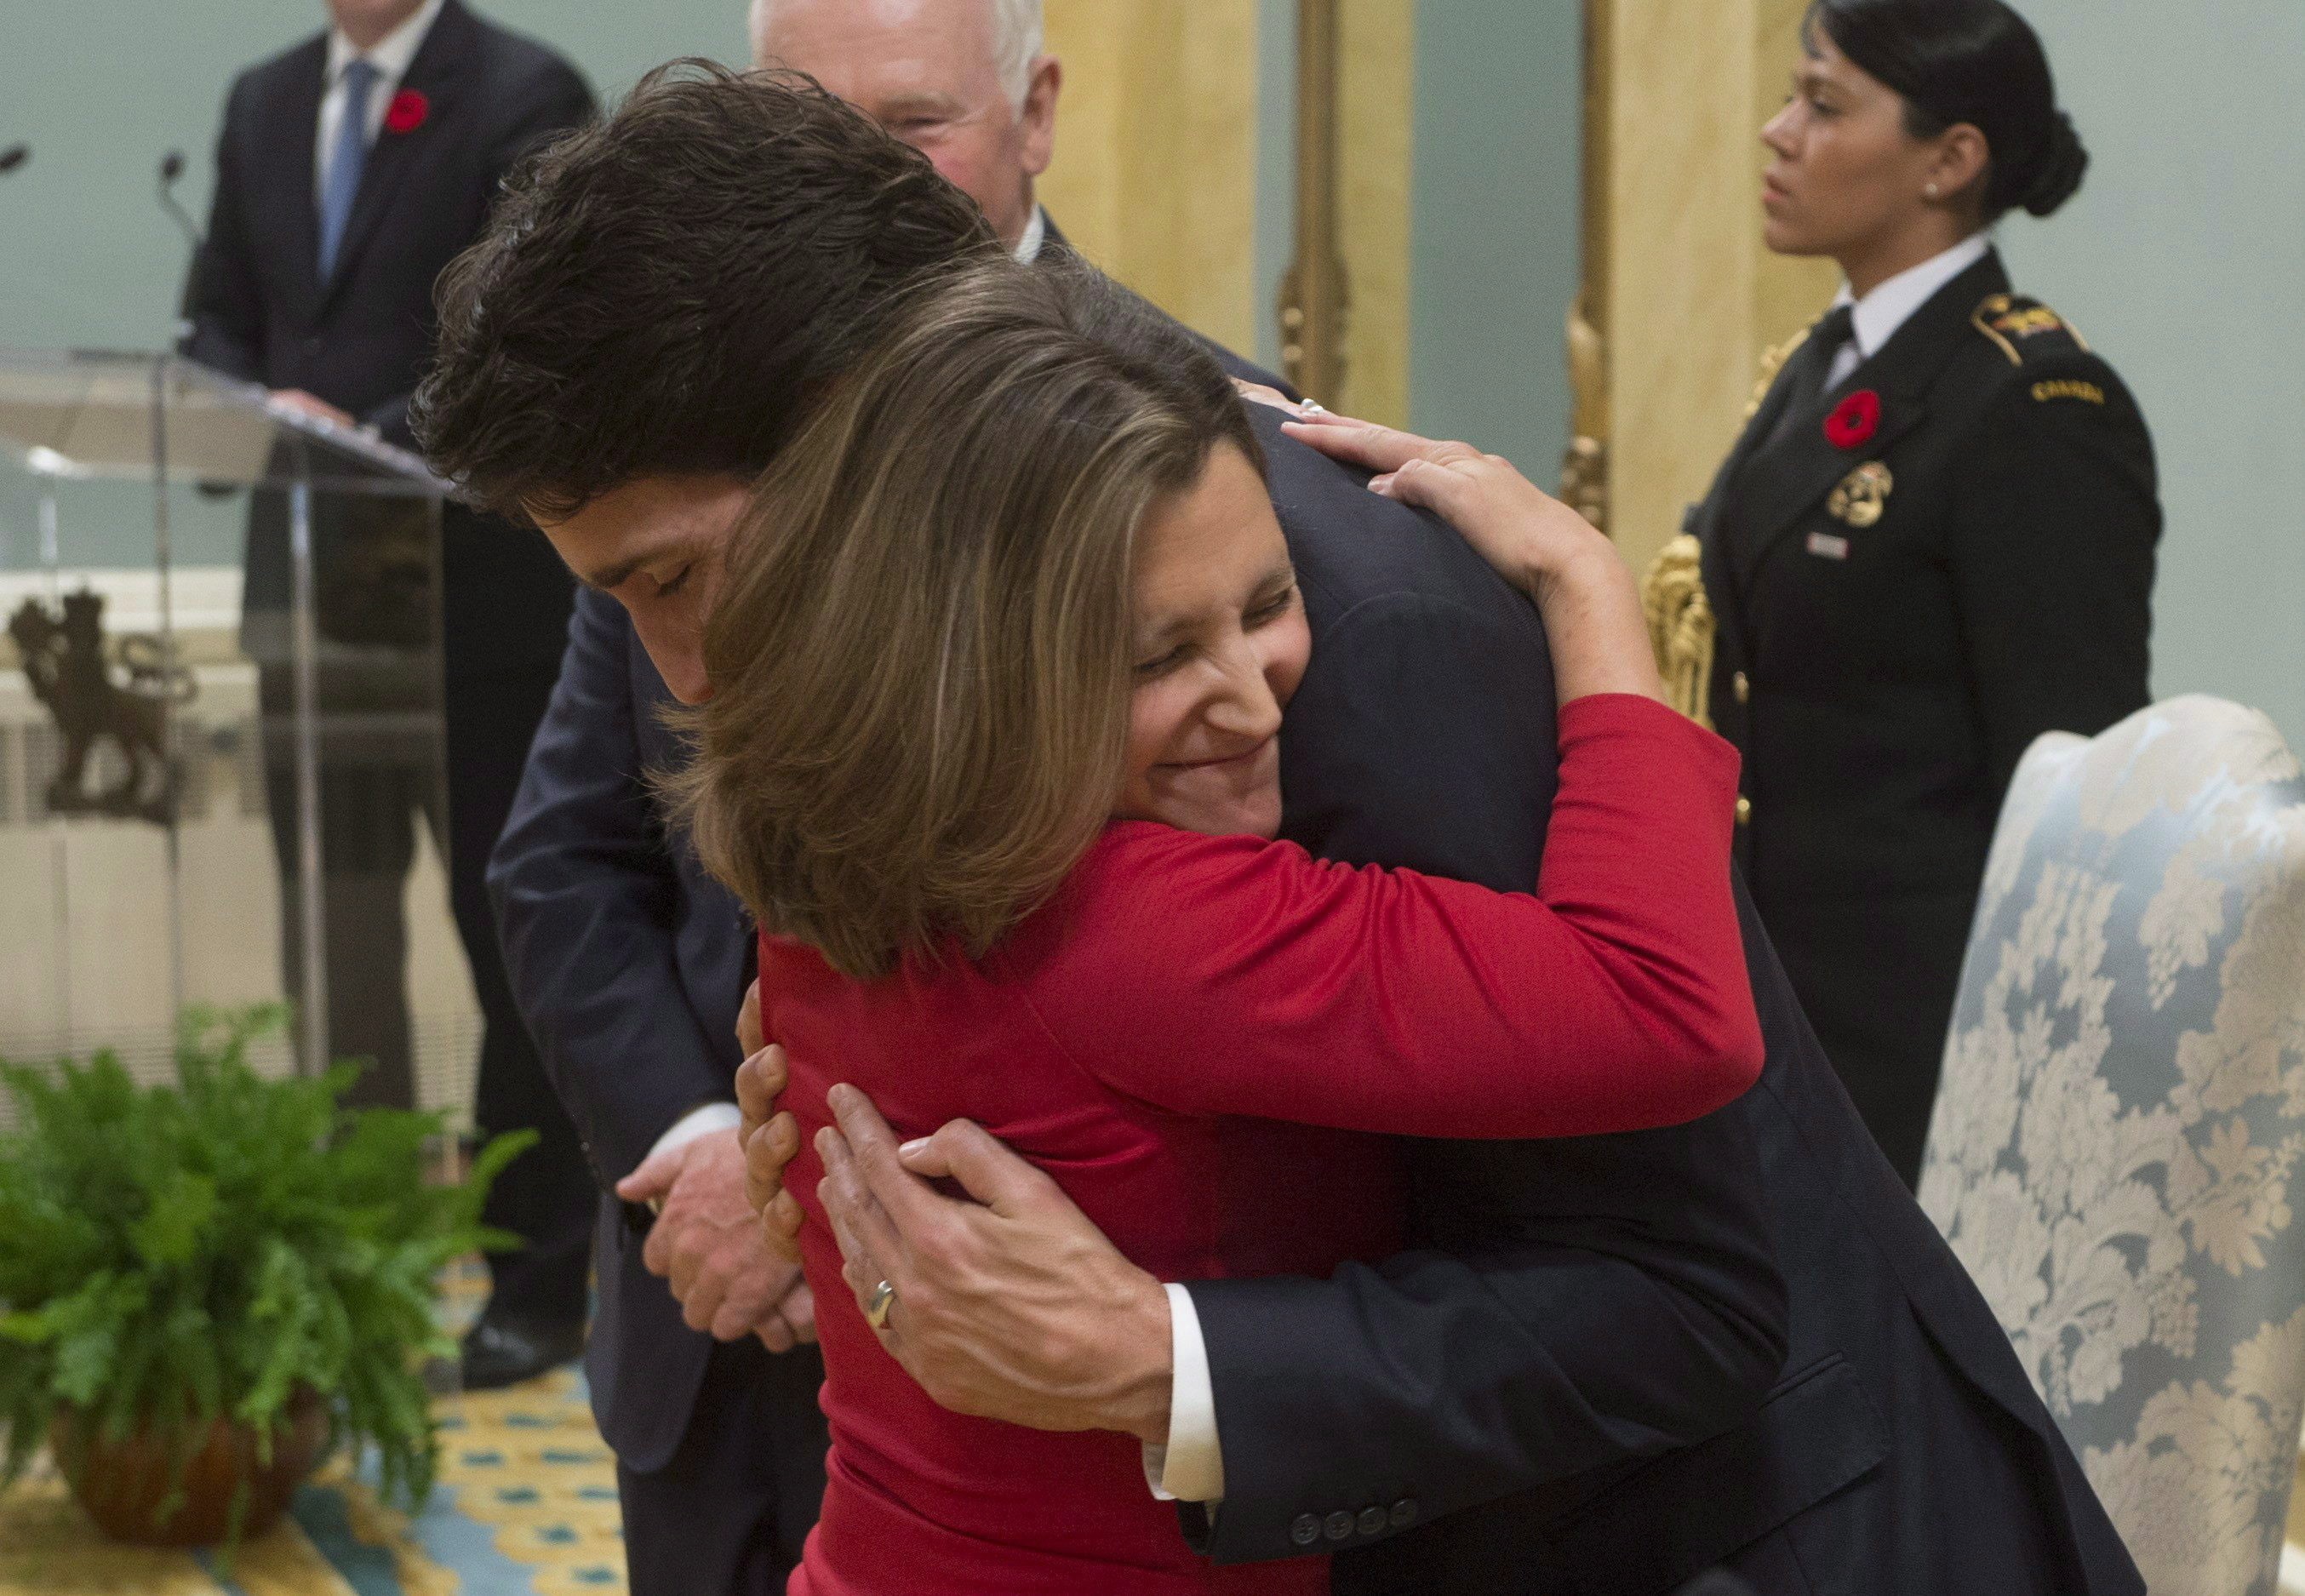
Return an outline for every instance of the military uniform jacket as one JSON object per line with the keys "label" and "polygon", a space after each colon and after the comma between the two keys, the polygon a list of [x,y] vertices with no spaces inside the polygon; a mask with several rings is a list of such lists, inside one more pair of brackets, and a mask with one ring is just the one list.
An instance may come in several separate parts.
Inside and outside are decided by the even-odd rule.
{"label": "military uniform jacket", "polygon": [[[1751,889],[1827,1047],[1881,1136],[1855,1067],[1870,1043],[1910,1048],[1924,1080],[1905,1082],[1903,1149],[1883,1138],[1893,1163],[1917,1170],[1938,1052],[1995,817],[2018,759],[2046,730],[2094,734],[2148,703],[2148,604],[2161,522],[2151,442],[2138,405],[2114,371],[2052,310],[2012,294],[1998,253],[1990,251],[1925,303],[1837,388],[1816,393],[1818,350],[1788,359],[1689,524],[1701,541],[1703,582],[1718,620],[1711,714],[1745,757],[1738,845]],[[1835,1035],[1842,1014],[1924,1035],[1862,1039]],[[1867,938],[1865,927],[1894,921],[1901,939]]]}

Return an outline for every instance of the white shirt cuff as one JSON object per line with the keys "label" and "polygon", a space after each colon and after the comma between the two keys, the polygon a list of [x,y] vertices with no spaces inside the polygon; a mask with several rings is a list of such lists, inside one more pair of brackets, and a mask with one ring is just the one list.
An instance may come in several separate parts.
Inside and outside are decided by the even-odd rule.
{"label": "white shirt cuff", "polygon": [[1212,1378],[1196,1311],[1187,1288],[1170,1282],[1165,1286],[1170,1306],[1172,1345],[1172,1390],[1167,1445],[1144,1445],[1146,1480],[1157,1499],[1219,1502],[1224,1495],[1223,1464],[1214,1409]]}
{"label": "white shirt cuff", "polygon": [[651,1158],[714,1133],[736,1130],[741,1125],[741,1111],[735,1103],[710,1102],[692,1109],[659,1137],[651,1150]]}

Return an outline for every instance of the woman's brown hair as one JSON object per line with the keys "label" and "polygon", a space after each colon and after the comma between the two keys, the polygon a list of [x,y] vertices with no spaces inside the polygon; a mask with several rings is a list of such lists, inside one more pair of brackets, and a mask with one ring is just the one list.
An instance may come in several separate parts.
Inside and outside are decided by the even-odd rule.
{"label": "woman's brown hair", "polygon": [[1120,781],[1132,684],[1130,582],[1136,534],[1150,511],[1197,481],[1213,446],[1229,443],[1261,465],[1261,452],[1229,380],[1192,335],[1086,267],[1063,263],[1025,268],[1001,259],[964,267],[918,295],[759,484],[732,537],[702,648],[714,696],[677,718],[694,738],[693,762],[665,783],[707,869],[734,890],[765,929],[813,945],[837,970],[863,980],[886,973],[902,955],[954,946],[977,957],[1059,884],[1106,822]]}

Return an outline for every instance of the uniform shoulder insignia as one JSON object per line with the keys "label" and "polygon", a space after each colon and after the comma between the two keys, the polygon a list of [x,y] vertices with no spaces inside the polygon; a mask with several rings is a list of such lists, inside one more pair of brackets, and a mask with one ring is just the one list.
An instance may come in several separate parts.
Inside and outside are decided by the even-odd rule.
{"label": "uniform shoulder insignia", "polygon": [[2029,359],[2074,352],[2088,352],[2088,346],[2078,329],[2046,305],[2022,295],[1994,294],[1984,300],[1972,314],[1971,324],[1978,333],[1995,344],[2014,366],[2022,367]]}
{"label": "uniform shoulder insignia", "polygon": [[2107,403],[2104,390],[2097,383],[2081,379],[2059,378],[2037,381],[2030,385],[2030,395],[2034,402],[2043,403],[2062,400],[2075,401],[2101,406]]}

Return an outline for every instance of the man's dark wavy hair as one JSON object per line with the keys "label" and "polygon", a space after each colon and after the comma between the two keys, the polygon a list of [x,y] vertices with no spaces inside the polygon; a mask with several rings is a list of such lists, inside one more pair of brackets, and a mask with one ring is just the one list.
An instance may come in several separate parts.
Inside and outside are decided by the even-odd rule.
{"label": "man's dark wavy hair", "polygon": [[483,505],[517,521],[563,518],[639,477],[682,473],[758,474],[798,430],[816,397],[876,341],[896,297],[923,275],[999,249],[979,210],[919,154],[798,72],[739,72],[692,59],[651,71],[609,116],[542,149],[509,179],[485,233],[440,278],[438,359],[415,398],[414,424],[435,468]]}

